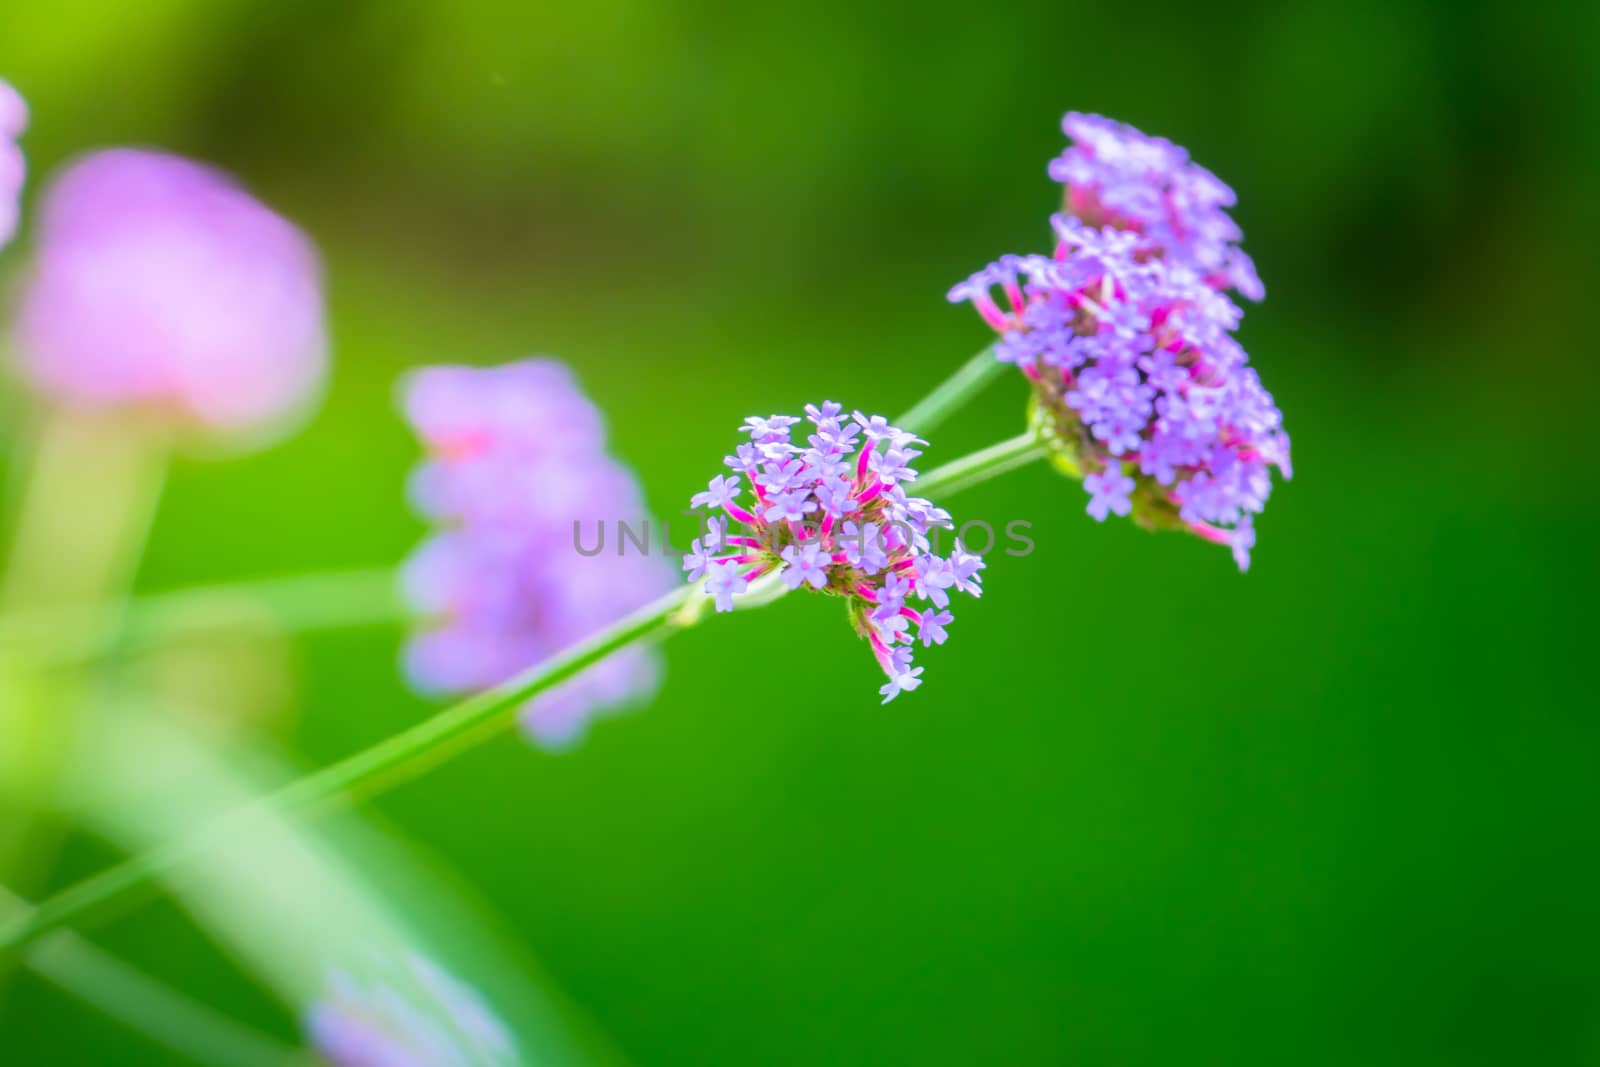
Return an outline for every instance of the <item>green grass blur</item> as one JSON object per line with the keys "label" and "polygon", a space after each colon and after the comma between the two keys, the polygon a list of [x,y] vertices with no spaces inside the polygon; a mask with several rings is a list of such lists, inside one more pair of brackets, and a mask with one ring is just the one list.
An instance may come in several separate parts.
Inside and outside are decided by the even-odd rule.
{"label": "green grass blur", "polygon": [[[499,928],[632,1063],[694,1067],[754,1064],[1600,1063],[1599,732],[1585,667],[1594,633],[1593,346],[1576,321],[1592,299],[1600,114],[1600,7],[1362,1],[1338,6],[897,5],[387,0],[16,1],[0,17],[0,71],[30,98],[35,176],[88,147],[148,142],[225,165],[315,235],[327,257],[338,363],[326,405],[304,432],[271,451],[225,464],[186,458],[172,481],[140,579],[145,588],[396,561],[422,533],[401,495],[416,449],[394,411],[394,380],[407,366],[557,353],[577,369],[658,512],[670,514],[715,471],[740,419],[826,398],[893,415],[986,341],[980,321],[942,299],[949,284],[1001,252],[1042,249],[1057,188],[1044,175],[1064,109],[1101,111],[1178,141],[1231,184],[1269,299],[1248,309],[1241,337],[1289,421],[1297,479],[1275,489],[1248,576],[1221,549],[1085,517],[1081,489],[1038,466],[955,500],[957,516],[1033,522],[1034,555],[996,558],[915,695],[877,707],[875,667],[831,601],[808,597],[694,629],[669,645],[666,689],[647,711],[601,723],[578,751],[553,757],[506,738],[375,804],[498,917]],[[297,709],[272,727],[303,764],[327,763],[428,714],[395,674],[398,630],[366,629],[308,639],[292,653]],[[291,1038],[296,1023],[161,902],[96,933],[98,942],[228,1011]],[[10,1066],[181,1062],[24,976],[0,1004],[0,1061]],[[1017,432],[1025,390],[1007,378],[934,438],[934,463]],[[78,836],[51,884],[92,873],[116,854]]]}

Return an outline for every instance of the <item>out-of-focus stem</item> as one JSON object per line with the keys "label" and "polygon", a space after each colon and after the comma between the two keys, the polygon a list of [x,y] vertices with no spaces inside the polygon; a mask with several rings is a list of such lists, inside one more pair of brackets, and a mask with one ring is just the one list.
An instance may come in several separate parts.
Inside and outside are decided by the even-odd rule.
{"label": "out-of-focus stem", "polygon": [[948,378],[896,420],[896,425],[906,430],[923,436],[944,422],[947,418],[970,400],[985,386],[1003,374],[1006,366],[997,359],[992,346],[979,351]]}
{"label": "out-of-focus stem", "polygon": [[618,649],[672,628],[671,618],[684,604],[692,588],[684,585],[602,631],[496,687],[447,708],[436,715],[372,747],[299,780],[240,811],[219,818],[196,833],[141,854],[48,899],[0,927],[0,960],[68,921],[84,921],[103,913],[213,840],[246,831],[259,810],[289,811],[319,808],[379,793],[417,776],[501,732],[514,722],[518,708],[530,698],[564,681]]}
{"label": "out-of-focus stem", "polygon": [[[37,427],[22,495],[16,502],[5,573],[0,582],[0,879],[24,888],[52,866],[62,840],[60,827],[42,814],[50,807],[64,760],[68,759],[79,708],[93,679],[79,673],[48,670],[46,648],[79,651],[97,646],[115,627],[155,515],[166,472],[166,442],[146,428],[70,411],[50,411]],[[75,620],[43,644],[12,634],[6,621],[34,609],[69,610]],[[0,970],[0,996],[5,992],[5,973]]]}
{"label": "out-of-focus stem", "polygon": [[164,483],[166,448],[147,428],[90,414],[55,411],[46,416],[39,428],[0,583],[0,618],[14,619],[38,612],[61,613],[74,623],[49,636],[52,647],[97,641],[116,618],[143,549]]}
{"label": "out-of-focus stem", "polygon": [[1029,432],[996,444],[936,468],[919,479],[916,486],[917,493],[935,501],[994,478],[1004,473],[1045,457],[1049,451],[1036,434]]}
{"label": "out-of-focus stem", "polygon": [[[28,969],[57,987],[166,1048],[205,1067],[313,1067],[309,1057],[191,999],[102,950],[71,931],[62,930],[42,940],[28,956]],[[0,912],[25,908],[27,904],[0,886]]]}
{"label": "out-of-focus stem", "polygon": [[[50,653],[61,649],[74,656],[98,646],[116,627],[159,501],[166,468],[164,442],[147,427],[94,414],[52,409],[39,423],[29,458],[26,482],[15,510],[4,577],[0,579],[0,817],[0,878],[24,889],[54,860],[59,831],[39,814],[48,809],[82,701],[94,679],[79,673],[49,671]],[[59,611],[71,616],[71,623],[41,642],[13,629],[11,621],[37,611]]]}
{"label": "out-of-focus stem", "polygon": [[285,630],[300,633],[402,622],[412,616],[399,594],[397,574],[393,567],[376,567],[228,582],[133,597],[128,601],[121,626],[101,630],[101,642],[92,646],[65,647],[58,638],[82,629],[86,620],[84,609],[64,608],[15,615],[0,624],[0,642],[36,648],[39,661],[59,665],[116,651],[139,651],[177,636],[264,617]]}

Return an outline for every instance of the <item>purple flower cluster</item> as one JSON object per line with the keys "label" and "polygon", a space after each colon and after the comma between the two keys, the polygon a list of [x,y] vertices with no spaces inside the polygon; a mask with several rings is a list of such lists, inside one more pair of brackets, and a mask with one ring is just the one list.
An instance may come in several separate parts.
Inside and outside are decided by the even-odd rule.
{"label": "purple flower cluster", "polygon": [[361,981],[343,970],[331,973],[324,996],[305,1015],[305,1027],[312,1046],[333,1067],[490,1067],[520,1062],[510,1031],[474,990],[426,959],[413,956],[378,980]]}
{"label": "purple flower cluster", "polygon": [[[1098,118],[1068,115],[1068,128],[1086,142],[1057,161],[1064,177],[1095,193],[1091,204],[1118,206],[1113,219],[1133,227],[1095,226],[1070,215],[1054,215],[1055,255],[1006,256],[951,289],[951,301],[970,301],[999,335],[997,358],[1018,365],[1031,381],[1044,430],[1063,467],[1084,477],[1089,515],[1102,522],[1108,514],[1130,515],[1149,528],[1187,529],[1208,540],[1230,546],[1240,569],[1247,569],[1254,541],[1253,516],[1261,512],[1271,490],[1271,467],[1289,477],[1289,444],[1280,413],[1234,336],[1242,313],[1220,288],[1230,276],[1215,266],[1219,255],[1236,269],[1248,259],[1229,259],[1224,234],[1238,234],[1217,206],[1220,194],[1200,195],[1215,178],[1188,163],[1182,150]],[[1160,226],[1133,210],[1139,204],[1180,204]],[[1151,244],[1154,237],[1182,242],[1172,247]],[[1149,190],[1138,192],[1138,174],[1149,177]]]}
{"label": "purple flower cluster", "polygon": [[[410,602],[432,622],[408,643],[405,659],[413,684],[428,692],[457,693],[488,688],[614,622],[672,587],[671,573],[659,557],[645,553],[581,555],[575,547],[575,524],[643,520],[644,505],[634,476],[606,453],[602,417],[562,364],[546,360],[528,360],[494,368],[430,367],[414,373],[406,386],[405,411],[430,454],[414,475],[411,488],[416,509],[442,527],[413,553],[405,568],[404,587]],[[653,696],[659,682],[660,664],[654,651],[635,644],[529,702],[522,721],[535,739],[551,748],[577,740],[593,715]]]}
{"label": "purple flower cluster", "polygon": [[772,572],[791,590],[803,586],[849,599],[853,626],[867,640],[889,680],[879,691],[885,702],[920,685],[923,668],[912,664],[913,646],[941,644],[946,641],[951,589],[979,597],[984,561],[956,540],[948,557],[939,555],[935,530],[954,529],[949,513],[910,493],[918,473],[910,466],[921,454],[918,437],[889,425],[882,416],[842,416],[840,404],[829,402],[805,407],[809,427],[803,444],[794,441],[795,416],[750,417],[741,429],[750,437],[724,461],[736,474],[715,477],[690,505],[719,509],[683,560],[690,581],[702,580],[718,611],[731,611],[753,580]]}
{"label": "purple flower cluster", "polygon": [[28,111],[24,101],[14,88],[0,79],[0,248],[4,247],[15,234],[19,215],[18,203],[25,176],[25,159],[15,141],[27,127]]}
{"label": "purple flower cluster", "polygon": [[320,269],[315,251],[299,230],[210,168],[173,156],[141,150],[108,150],[82,158],[57,178],[45,195],[38,238],[38,253],[16,326],[17,349],[27,378],[58,401],[84,407],[135,407],[190,425],[223,430],[258,429],[298,411],[318,392],[326,372],[326,354]]}
{"label": "purple flower cluster", "polygon": [[1261,301],[1265,292],[1251,259],[1238,246],[1243,233],[1225,209],[1236,204],[1235,192],[1207,169],[1192,161],[1184,148],[1106,117],[1072,112],[1063,117],[1063,130],[1074,142],[1049,164],[1050,177],[1066,186],[1065,212],[1085,223],[1138,233],[1140,254],[1157,255],[1195,271],[1208,285],[1235,290],[1250,300]]}

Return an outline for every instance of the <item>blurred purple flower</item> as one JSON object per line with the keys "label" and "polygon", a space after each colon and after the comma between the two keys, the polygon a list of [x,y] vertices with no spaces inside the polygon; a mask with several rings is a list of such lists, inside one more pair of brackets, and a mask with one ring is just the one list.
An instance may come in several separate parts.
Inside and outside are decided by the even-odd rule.
{"label": "blurred purple flower", "polygon": [[421,957],[411,957],[401,966],[392,967],[380,980],[361,981],[341,970],[330,975],[324,996],[306,1012],[305,1027],[313,1049],[333,1067],[495,1067],[520,1062],[509,1030],[474,990]]}
{"label": "blurred purple flower", "polygon": [[[416,371],[405,385],[405,410],[430,454],[412,475],[413,506],[442,528],[417,548],[404,567],[407,599],[431,621],[406,646],[407,673],[417,689],[442,695],[489,688],[617,620],[672,587],[670,572],[659,556],[614,544],[591,556],[578,552],[577,537],[586,551],[596,543],[601,521],[614,532],[619,521],[640,530],[647,514],[634,476],[605,453],[602,418],[564,366],[549,360],[528,360],[493,368],[431,367]],[[655,651],[635,646],[618,652],[527,704],[521,720],[534,739],[551,748],[576,742],[594,715],[651,697],[658,686],[660,664]]]}
{"label": "blurred purple flower", "polygon": [[[956,541],[950,559],[932,552],[933,531],[955,526],[947,512],[907,493],[917,476],[908,464],[922,454],[914,445],[926,442],[890,425],[882,416],[841,418],[842,406],[828,402],[805,407],[811,427],[802,446],[793,439],[794,416],[750,417],[741,429],[751,438],[724,461],[739,477],[715,477],[690,503],[718,507],[744,531],[731,537],[716,516],[709,534],[694,541],[683,562],[690,581],[704,577],[717,611],[732,611],[753,580],[772,572],[791,590],[805,586],[848,598],[854,628],[867,640],[889,680],[879,691],[885,702],[920,685],[923,667],[912,667],[910,622],[916,622],[924,646],[945,641],[950,587],[979,596],[982,560]],[[748,509],[739,504],[743,479],[754,497]],[[933,603],[933,608],[920,611],[906,604],[911,596]]]}
{"label": "blurred purple flower", "polygon": [[4,247],[15,234],[19,215],[19,199],[25,176],[25,160],[16,140],[26,128],[28,121],[28,108],[19,93],[5,81],[0,80],[0,248]]}
{"label": "blurred purple flower", "polygon": [[1191,160],[1186,150],[1163,138],[1149,136],[1131,126],[1101,116],[1071,112],[1063,118],[1063,131],[1075,141],[1048,166],[1051,178],[1066,185],[1066,213],[1093,227],[1107,226],[1140,234],[1139,251],[1195,271],[1210,286],[1235,290],[1248,299],[1259,301],[1265,292],[1251,259],[1238,246],[1243,233],[1225,209],[1236,204],[1235,192],[1205,168]]}
{"label": "blurred purple flower", "polygon": [[23,372],[38,388],[62,403],[85,407],[136,407],[200,428],[224,430],[258,429],[278,422],[306,405],[324,381],[326,357],[320,272],[316,252],[300,231],[213,169],[176,157],[146,150],[112,149],[85,156],[55,178],[45,194],[39,223],[38,252],[14,331]]}

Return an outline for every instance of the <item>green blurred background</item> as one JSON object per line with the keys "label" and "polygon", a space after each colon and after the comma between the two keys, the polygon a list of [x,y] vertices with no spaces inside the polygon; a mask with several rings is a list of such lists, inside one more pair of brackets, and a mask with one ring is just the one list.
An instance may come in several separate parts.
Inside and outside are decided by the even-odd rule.
{"label": "green blurred background", "polygon": [[[422,534],[400,491],[417,449],[394,412],[394,379],[407,366],[557,353],[579,371],[658,512],[670,513],[715,470],[741,418],[827,398],[894,415],[986,341],[976,315],[943,302],[947,285],[1001,252],[1042,250],[1058,190],[1044,175],[1064,109],[1099,111],[1175,139],[1229,182],[1270,298],[1247,311],[1241,337],[1289,421],[1297,470],[1261,518],[1254,570],[1240,577],[1221,548],[1086,518],[1082,490],[1039,466],[957,499],[957,516],[1033,522],[1034,555],[997,558],[916,695],[877,707],[875,666],[829,600],[802,597],[674,639],[663,694],[647,711],[600,723],[578,751],[552,757],[505,738],[375,804],[478,897],[572,1003],[636,1064],[1600,1063],[1600,732],[1583,667],[1593,638],[1592,339],[1577,323],[1593,299],[1600,132],[1600,6],[1358,2],[1342,5],[937,5],[241,0],[16,0],[0,14],[0,71],[31,100],[34,175],[89,147],[146,142],[222,164],[316,236],[327,258],[338,362],[327,403],[307,430],[274,450],[227,463],[186,459],[171,484],[139,582],[145,588],[397,561]],[[305,765],[326,764],[427,714],[395,674],[398,628],[321,635],[292,648],[295,712],[268,725]],[[100,944],[286,1038],[297,1024],[164,903],[97,933]],[[182,1062],[26,977],[0,1007],[5,1064]],[[934,462],[1016,433],[1026,390],[1008,378],[934,438]],[[51,884],[90,874],[115,853],[78,837]]]}

